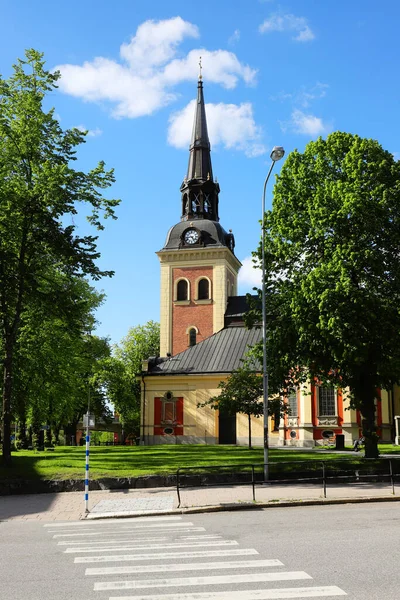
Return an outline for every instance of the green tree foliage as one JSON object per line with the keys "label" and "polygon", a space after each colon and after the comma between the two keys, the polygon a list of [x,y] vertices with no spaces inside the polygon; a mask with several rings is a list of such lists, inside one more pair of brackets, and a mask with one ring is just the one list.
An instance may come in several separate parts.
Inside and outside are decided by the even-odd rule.
{"label": "green tree foliage", "polygon": [[[217,387],[222,390],[219,395],[210,398],[207,402],[198,404],[198,409],[208,405],[215,410],[219,410],[225,413],[233,415],[237,413],[245,414],[248,416],[249,448],[251,448],[251,417],[254,416],[258,418],[263,415],[263,380],[261,376],[247,366],[245,366],[233,372],[226,381],[221,381]],[[268,408],[269,415],[274,416],[281,410],[281,404],[279,398],[269,401]]]}
{"label": "green tree foliage", "polygon": [[124,427],[125,433],[133,433],[136,437],[139,433],[140,423],[140,383],[137,377],[142,372],[142,361],[150,357],[159,355],[160,341],[160,324],[150,320],[144,325],[136,326],[129,329],[128,333],[114,349],[114,354],[106,364],[105,375],[107,379],[110,400],[121,417]]}
{"label": "green tree foliage", "polygon": [[53,315],[44,305],[27,306],[22,316],[19,336],[15,351],[12,404],[12,411],[14,418],[18,423],[20,442],[21,447],[27,446],[26,427],[35,424],[36,430],[46,423],[47,428],[48,443],[58,440],[58,435],[61,428],[68,430],[68,440],[75,436],[77,423],[87,409],[89,385],[91,393],[91,409],[98,417],[107,418],[111,416],[106,400],[105,391],[98,383],[95,376],[103,360],[110,355],[109,341],[90,335],[87,330],[94,327],[93,311],[103,302],[103,295],[95,291],[85,279],[71,277],[68,284],[73,290],[76,298],[75,309],[75,324],[59,315]]}
{"label": "green tree foliage", "polygon": [[14,359],[24,313],[28,305],[43,304],[66,315],[73,313],[74,304],[62,278],[53,278],[54,270],[69,277],[88,275],[96,280],[113,272],[101,271],[96,262],[99,256],[96,246],[96,237],[92,235],[80,236],[71,222],[80,205],[84,205],[91,225],[98,230],[103,229],[102,218],[114,218],[114,209],[120,201],[104,199],[102,192],[114,182],[113,171],[106,171],[103,161],[87,174],[72,167],[76,157],[76,148],[85,141],[85,134],[76,129],[62,130],[52,110],[46,112],[44,108],[45,97],[55,90],[60,73],[46,71],[42,55],[34,50],[27,50],[24,60],[18,60],[10,79],[0,79],[0,315],[1,347],[3,355],[3,402],[2,426],[3,464],[11,464],[10,433]]}
{"label": "green tree foliage", "polygon": [[[373,457],[378,455],[375,419],[375,404],[378,388],[389,389],[400,378],[400,163],[376,141],[336,131],[326,138],[308,143],[303,154],[295,150],[289,155],[276,182],[272,211],[266,212],[266,269],[268,352],[270,379],[273,386],[295,386],[306,379],[351,389],[351,406],[361,410],[363,432],[366,438],[366,457]],[[256,319],[260,311],[254,310],[249,316],[249,321]]]}

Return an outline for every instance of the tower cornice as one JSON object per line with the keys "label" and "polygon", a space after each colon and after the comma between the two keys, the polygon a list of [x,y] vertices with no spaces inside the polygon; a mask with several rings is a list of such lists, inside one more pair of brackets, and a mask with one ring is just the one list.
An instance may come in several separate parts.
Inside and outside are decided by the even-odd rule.
{"label": "tower cornice", "polygon": [[227,262],[236,272],[241,268],[242,264],[232,252],[227,247],[221,247],[217,248],[202,248],[190,249],[168,250],[163,250],[156,252],[157,255],[161,263],[168,263],[172,266],[184,265],[189,266],[189,262],[194,267],[196,264],[203,265],[210,261],[210,263],[220,262]]}

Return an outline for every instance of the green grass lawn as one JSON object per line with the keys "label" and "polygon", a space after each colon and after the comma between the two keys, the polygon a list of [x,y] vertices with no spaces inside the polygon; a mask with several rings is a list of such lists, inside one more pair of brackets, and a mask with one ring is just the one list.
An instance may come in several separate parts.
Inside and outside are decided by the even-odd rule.
{"label": "green grass lawn", "polygon": [[[179,445],[144,446],[92,447],[90,451],[90,479],[98,479],[104,477],[135,477],[154,474],[174,474],[179,467],[204,467],[210,465],[230,465],[263,464],[263,449],[231,446]],[[52,452],[19,451],[12,454],[13,465],[9,468],[0,467],[0,479],[11,478],[64,480],[69,479],[83,479],[85,470],[85,447],[58,447]],[[348,457],[325,449],[320,449],[311,451],[286,449],[270,449],[270,462],[285,463],[288,470],[296,470],[304,467],[292,461],[306,461],[310,463],[323,459],[331,461]],[[400,453],[400,447],[381,445],[380,452]],[[362,460],[361,455],[348,454],[355,463]]]}

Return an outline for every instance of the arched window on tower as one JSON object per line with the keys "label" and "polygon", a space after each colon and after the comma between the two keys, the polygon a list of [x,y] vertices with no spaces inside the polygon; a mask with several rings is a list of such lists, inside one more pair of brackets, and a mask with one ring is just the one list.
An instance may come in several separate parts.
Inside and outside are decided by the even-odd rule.
{"label": "arched window on tower", "polygon": [[189,211],[189,203],[187,194],[184,194],[184,195],[182,199],[182,213],[183,215],[187,215]]}
{"label": "arched window on tower", "polygon": [[209,296],[210,288],[209,280],[205,278],[199,280],[198,285],[198,299],[200,300],[204,300],[209,299],[210,295]]}
{"label": "arched window on tower", "polygon": [[193,214],[197,214],[199,212],[200,208],[200,194],[194,194],[194,198],[192,200],[192,212]]}
{"label": "arched window on tower", "polygon": [[211,206],[209,198],[209,194],[205,194],[204,197],[204,203],[203,201],[204,211],[205,213],[209,213],[210,211]]}
{"label": "arched window on tower", "polygon": [[177,283],[177,301],[187,301],[188,299],[188,283],[186,280],[182,279]]}
{"label": "arched window on tower", "polygon": [[196,345],[197,332],[195,328],[191,328],[189,331],[189,346],[193,346]]}

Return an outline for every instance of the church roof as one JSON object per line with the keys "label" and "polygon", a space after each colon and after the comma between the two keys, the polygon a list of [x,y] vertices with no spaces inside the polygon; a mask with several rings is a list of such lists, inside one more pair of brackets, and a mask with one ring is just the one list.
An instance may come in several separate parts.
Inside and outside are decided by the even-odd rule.
{"label": "church roof", "polygon": [[[241,367],[250,347],[260,342],[262,335],[261,329],[257,328],[249,329],[242,327],[229,327],[223,329],[201,342],[170,358],[158,359],[152,365],[149,361],[149,374],[154,375],[195,374],[229,373]],[[255,369],[261,370],[260,364]]]}
{"label": "church roof", "polygon": [[[226,232],[218,222],[207,220],[198,220],[193,223],[197,229],[201,231],[202,236],[201,240],[202,246],[207,247],[229,247],[232,234]],[[162,250],[178,249],[182,247],[182,233],[193,225],[186,222],[180,222],[169,229],[165,244]]]}
{"label": "church roof", "polygon": [[187,175],[187,180],[197,179],[204,181],[208,179],[212,179],[212,169],[210,153],[210,144],[208,134],[202,81],[199,77],[198,88],[197,101],[190,148],[189,161]]}

